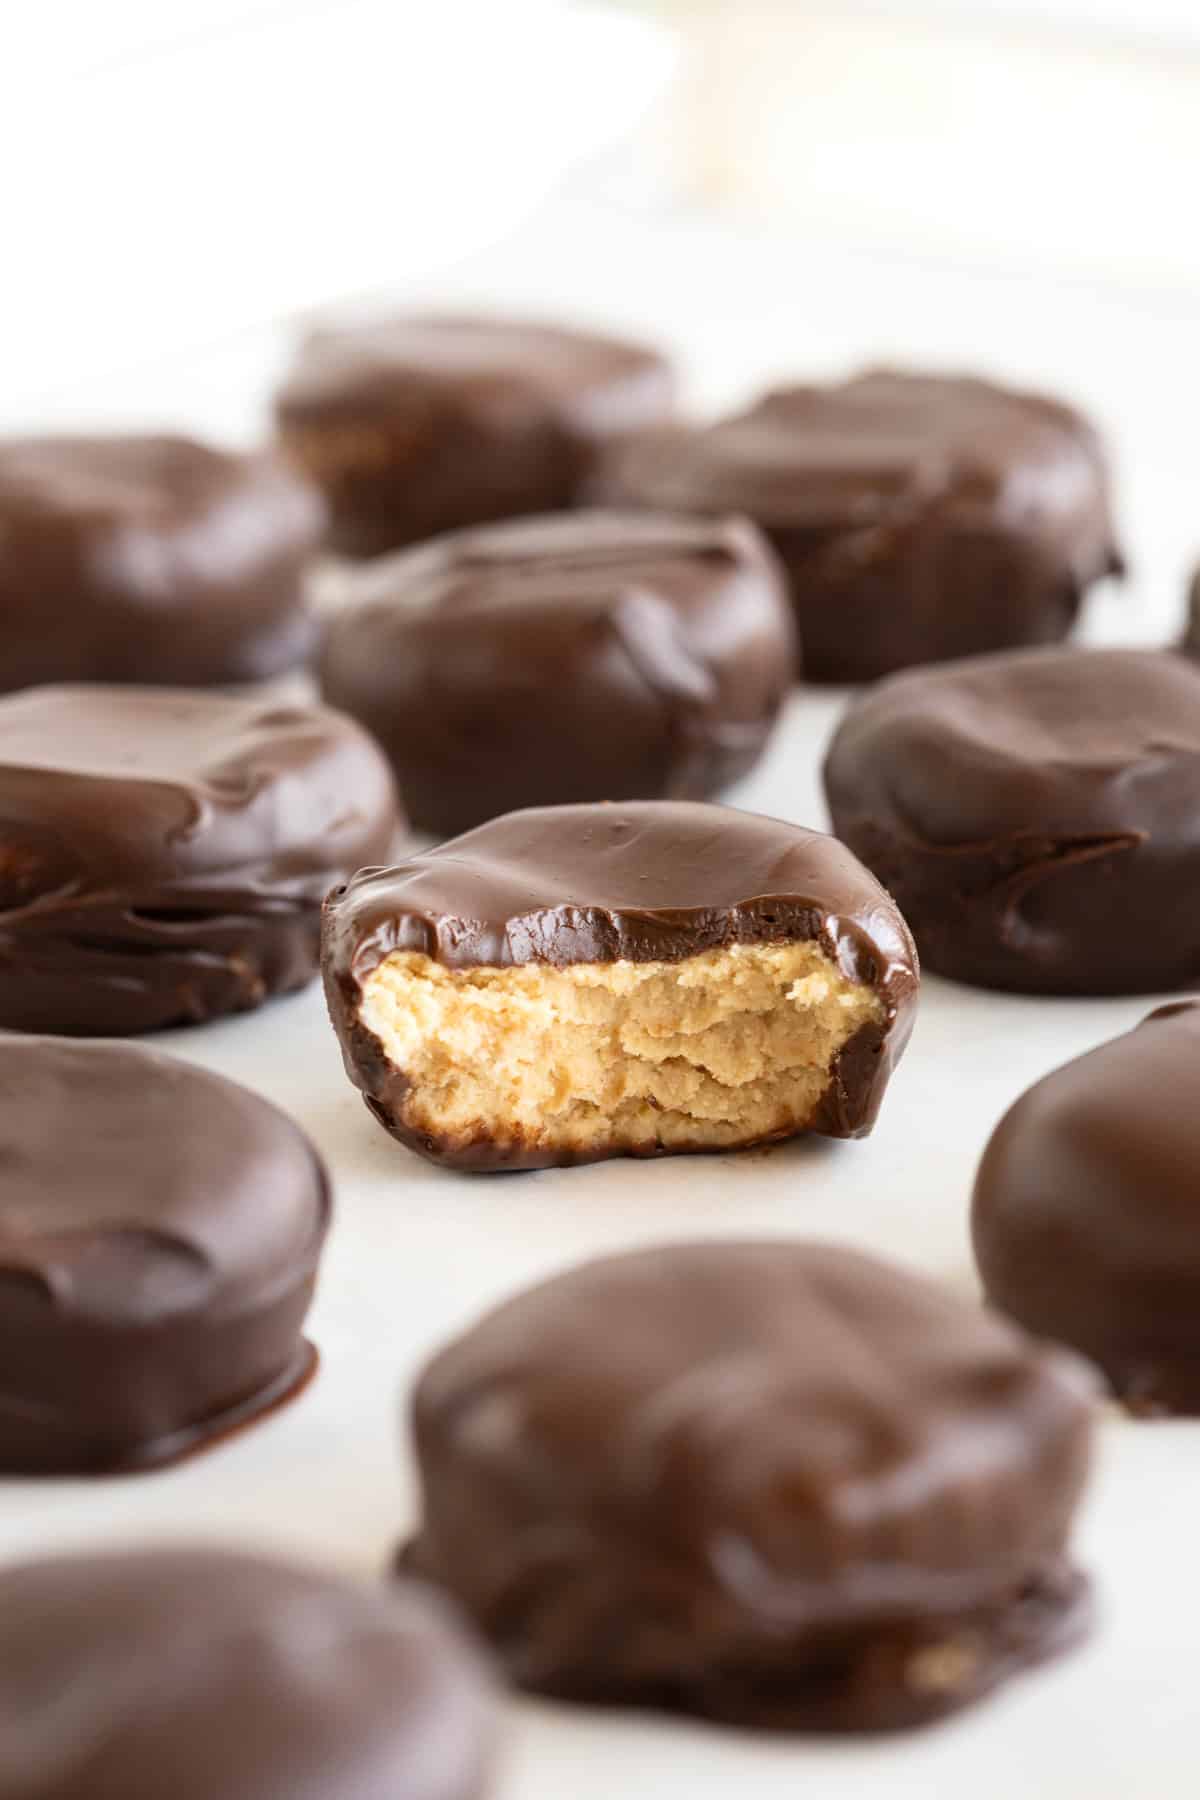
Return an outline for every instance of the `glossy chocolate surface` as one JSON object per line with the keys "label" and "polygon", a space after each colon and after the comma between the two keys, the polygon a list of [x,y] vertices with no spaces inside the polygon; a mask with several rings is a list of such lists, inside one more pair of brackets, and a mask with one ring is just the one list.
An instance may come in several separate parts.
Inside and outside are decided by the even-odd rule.
{"label": "glossy chocolate surface", "polygon": [[332,509],[332,545],[347,555],[376,555],[463,526],[572,505],[605,446],[620,434],[662,422],[674,412],[674,379],[668,362],[653,350],[608,337],[521,320],[468,315],[403,315],[362,325],[315,331],[303,345],[276,402],[283,448],[323,490]]}
{"label": "glossy chocolate surface", "polygon": [[1120,569],[1101,443],[1085,420],[1058,402],[969,379],[875,370],[831,387],[790,387],[769,393],[750,409],[706,428],[653,431],[615,448],[593,487],[605,502],[711,513],[744,512],[764,528],[788,571],[809,680],[863,682],[909,665],[1060,639],[1070,630],[1087,585]]}
{"label": "glossy chocolate surface", "polygon": [[274,1107],[235,1084],[162,1054],[135,1046],[0,1033],[0,1471],[11,1474],[116,1472],[168,1462],[228,1433],[301,1387],[313,1369],[313,1353],[301,1338],[330,1212],[328,1180],[316,1152],[298,1128]]}
{"label": "glossy chocolate surface", "polygon": [[748,772],[761,753],[789,687],[796,648],[782,577],[770,551],[748,523],[599,512],[580,513],[459,532],[359,571],[347,582],[348,609],[334,616],[320,667],[324,696],[359,719],[388,750],[414,824],[436,834],[453,834],[520,806],[654,797],[708,798]]}
{"label": "glossy chocolate surface", "polygon": [[326,709],[204,694],[95,686],[33,689],[0,701],[0,1028],[117,1036],[208,1019],[257,1005],[270,995],[303,985],[316,972],[321,898],[336,881],[388,851],[396,820],[394,789],[384,758],[356,724]]}
{"label": "glossy chocolate surface", "polygon": [[230,454],[184,438],[112,436],[0,440],[0,691],[59,681],[143,682],[185,686],[240,682],[271,677],[305,659],[313,646],[316,631],[303,594],[303,572],[324,526],[324,509],[317,494],[275,457]]}
{"label": "glossy chocolate surface", "polygon": [[1104,994],[1154,992],[1200,982],[1200,932],[1193,902],[1200,875],[1200,810],[1195,801],[1200,744],[1200,668],[1166,652],[1060,649],[976,659],[892,678],[851,705],[833,739],[824,768],[833,828],[892,892],[915,935],[926,968],[975,985],[1035,993]]}
{"label": "glossy chocolate surface", "polygon": [[300,1800],[477,1800],[484,1793],[492,1728],[489,1682],[473,1646],[435,1598],[415,1584],[389,1591],[258,1557],[191,1548],[67,1556],[0,1570],[0,1800]]}
{"label": "glossy chocolate surface", "polygon": [[[510,814],[388,869],[366,870],[329,896],[324,909],[322,963],[326,992],[348,1074],[381,1124],[411,1148],[464,1167],[492,1166],[479,1148],[457,1157],[451,1148],[412,1134],[399,1117],[406,1083],[359,1016],[363,980],[394,950],[418,951],[451,968],[549,964],[674,961],[735,944],[815,941],[849,980],[874,987],[884,1002],[884,1019],[853,1034],[835,1062],[822,1118],[810,1128],[836,1138],[866,1135],[912,1029],[919,981],[915,952],[903,920],[888,896],[845,847],[823,834],[735,809],[687,802],[637,802],[624,805],[541,808]],[[506,1167],[541,1166],[533,1155]]]}
{"label": "glossy chocolate surface", "polygon": [[983,1159],[975,1188],[973,1228],[976,1257],[991,1301],[1034,1330],[1079,1348],[1106,1371],[1118,1396],[1137,1412],[1200,1415],[1200,1108],[1200,1001],[1188,1000],[1159,1008],[1135,1029],[1056,1070],[1025,1093],[1000,1122]]}
{"label": "glossy chocolate surface", "polygon": [[666,1705],[746,1724],[859,1732],[918,1724],[973,1700],[1011,1672],[1063,1646],[1084,1623],[1084,1585],[1064,1559],[1067,1535],[1088,1465],[1093,1377],[1084,1366],[919,1277],[842,1248],[781,1240],[666,1246],[585,1264],[515,1297],[441,1351],[418,1380],[412,1417],[423,1491],[423,1521],[402,1562],[444,1585],[473,1615],[519,1685],[580,1700]]}

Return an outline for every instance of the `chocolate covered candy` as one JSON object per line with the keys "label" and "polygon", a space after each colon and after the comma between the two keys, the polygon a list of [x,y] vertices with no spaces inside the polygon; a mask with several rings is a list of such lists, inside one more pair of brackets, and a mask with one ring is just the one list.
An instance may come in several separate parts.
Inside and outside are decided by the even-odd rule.
{"label": "chocolate covered candy", "polygon": [[492,1732],[490,1684],[475,1649],[435,1597],[413,1584],[390,1592],[271,1560],[201,1548],[65,1556],[0,1570],[0,1800],[301,1800],[480,1800],[486,1789]]}
{"label": "chocolate covered candy", "polygon": [[681,801],[545,808],[509,814],[388,870],[365,870],[326,901],[322,957],[326,990],[348,1073],[385,1129],[414,1150],[462,1169],[532,1168],[619,1155],[739,1148],[808,1131],[849,1138],[867,1133],[911,1028],[917,988],[917,963],[904,922],[887,895],[844,847],[821,833],[726,808]]}
{"label": "chocolate covered candy", "polygon": [[981,1275],[990,1300],[1031,1329],[1081,1349],[1106,1372],[1118,1397],[1136,1412],[1200,1415],[1200,1119],[1195,1102],[1200,1080],[1200,1001],[1187,1000],[1159,1008],[1135,1029],[1054,1071],[1021,1096],[996,1128],[980,1167],[974,1195],[973,1237]]}
{"label": "chocolate covered candy", "polygon": [[303,573],[325,522],[319,496],[278,459],[229,453],[179,437],[113,436],[0,440],[0,691],[59,681],[143,682],[186,686],[240,682],[273,676],[301,661],[312,649],[315,628],[303,592]]}
{"label": "chocolate covered candy", "polygon": [[171,1461],[228,1434],[297,1392],[313,1371],[315,1355],[301,1337],[329,1219],[329,1182],[313,1146],[283,1114],[244,1088],[170,1057],[136,1046],[0,1034],[0,1473],[121,1472]]}
{"label": "chocolate covered candy", "polygon": [[1087,1469],[1094,1379],[1084,1365],[900,1268],[831,1246],[765,1240],[662,1247],[579,1266],[503,1304],[439,1354],[419,1378],[412,1414],[422,1487],[421,1527],[401,1563],[439,1582],[471,1612],[517,1684],[574,1700],[675,1707],[741,1724],[863,1732],[916,1725],[956,1709],[1075,1638],[1086,1619],[1086,1585],[1067,1560],[1067,1536]]}
{"label": "chocolate covered candy", "polygon": [[390,773],[380,752],[354,723],[326,709],[191,693],[95,686],[35,689],[0,700],[0,1028],[113,1036],[205,1020],[250,1007],[308,981],[316,971],[320,901],[332,885],[363,864],[383,858],[393,838],[397,810]]}
{"label": "chocolate covered candy", "polygon": [[1200,811],[1195,802],[1200,736],[1200,669],[1172,653],[1067,648],[976,659],[893,677],[852,704],[833,738],[824,768],[833,827],[894,895],[915,935],[925,968],[975,985],[1034,993],[1115,994],[1159,991],[1200,981],[1200,937],[1193,899],[1200,876]]}
{"label": "chocolate covered candy", "polygon": [[673,377],[668,363],[653,350],[607,337],[518,320],[465,315],[404,315],[367,324],[315,331],[303,345],[277,400],[278,427],[284,449],[324,492],[332,509],[332,545],[348,555],[372,555],[462,526],[571,505],[606,445],[618,434],[663,421],[673,410]]}
{"label": "chocolate covered candy", "polygon": [[708,798],[751,769],[766,742],[790,682],[795,652],[792,622],[777,564],[756,531],[746,523],[582,512],[461,532],[354,572],[347,582],[349,606],[332,621],[320,666],[324,696],[359,719],[388,750],[414,823],[438,835],[461,831],[517,806],[658,797]]}
{"label": "chocolate covered candy", "polygon": [[769,393],[748,410],[703,429],[652,431],[615,449],[594,488],[606,502],[710,513],[744,512],[766,530],[788,573],[809,680],[863,682],[905,666],[1061,639],[1071,628],[1087,585],[1121,567],[1110,511],[1107,473],[1099,439],[1079,414],[1056,402],[972,379],[876,371],[827,387],[788,387]]}

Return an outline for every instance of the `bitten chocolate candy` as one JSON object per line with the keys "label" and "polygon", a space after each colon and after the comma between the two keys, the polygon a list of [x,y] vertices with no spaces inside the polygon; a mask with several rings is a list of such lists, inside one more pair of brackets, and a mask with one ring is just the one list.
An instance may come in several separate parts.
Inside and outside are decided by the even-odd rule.
{"label": "bitten chocolate candy", "polygon": [[238,1086],[173,1058],[135,1046],[0,1034],[0,1471],[13,1474],[116,1472],[168,1462],[227,1434],[295,1393],[313,1371],[315,1356],[300,1336],[329,1219],[328,1181],[316,1152],[298,1128],[268,1103]]}
{"label": "bitten chocolate candy", "polygon": [[594,488],[609,503],[711,513],[745,512],[766,530],[789,575],[809,680],[862,682],[910,665],[1061,639],[1070,630],[1087,585],[1119,569],[1103,454],[1097,435],[1078,414],[1057,402],[970,379],[875,371],[827,388],[791,387],[769,393],[749,410],[702,430],[675,428],[618,445]]}
{"label": "bitten chocolate candy", "polygon": [[569,506],[609,441],[621,433],[661,422],[673,412],[674,384],[669,363],[650,349],[606,337],[516,320],[481,317],[403,315],[370,324],[315,332],[303,345],[276,402],[283,448],[326,494],[332,510],[332,545],[348,555],[375,555],[457,527]]}
{"label": "bitten chocolate candy", "polygon": [[825,783],[834,830],[870,867],[903,908],[927,969],[981,986],[1035,993],[1115,994],[1159,991],[1200,981],[1200,932],[1193,900],[1200,880],[1200,820],[1196,781],[1200,744],[1200,669],[1170,652],[1058,650],[981,658],[895,677],[865,694],[847,711],[827,753]]}
{"label": "bitten chocolate candy", "polygon": [[315,630],[303,593],[302,574],[324,526],[324,509],[317,494],[274,457],[230,454],[181,437],[116,437],[0,439],[0,691],[69,680],[198,685],[247,681],[273,676],[302,660],[312,648]]}
{"label": "bitten chocolate candy", "polygon": [[461,831],[517,807],[548,803],[662,797],[708,798],[750,770],[763,749],[789,686],[796,652],[789,606],[775,559],[752,526],[742,522],[584,512],[457,533],[354,572],[347,584],[350,605],[331,624],[321,665],[322,692],[366,726],[389,753],[414,824],[439,835]]}
{"label": "bitten chocolate candy", "polygon": [[900,1269],[833,1246],[770,1241],[669,1246],[590,1263],[503,1304],[434,1359],[417,1383],[413,1416],[423,1495],[421,1530],[401,1562],[440,1583],[472,1613],[519,1685],[576,1700],[672,1706],[742,1724],[855,1732],[918,1725],[973,1701],[1002,1679],[1070,1643],[1086,1620],[1086,1585],[1066,1559],[1067,1536],[1088,1464],[1093,1377],[1074,1357],[1038,1346],[1001,1320]]}
{"label": "bitten chocolate candy", "polygon": [[981,1164],[974,1196],[973,1231],[977,1259],[989,1299],[1030,1328],[1083,1350],[1107,1373],[1118,1396],[1136,1412],[1200,1414],[1200,1108],[1200,1001],[1189,1000],[1159,1008],[1134,1030],[1056,1070],[1022,1095],[997,1127]]}
{"label": "bitten chocolate candy", "polygon": [[326,992],[349,1076],[387,1131],[430,1158],[468,1170],[541,1167],[620,1155],[737,1148],[812,1131],[839,1138],[865,1135],[911,1029],[918,979],[911,939],[893,903],[850,853],[833,839],[779,821],[699,803],[641,803],[532,809],[507,815],[389,870],[365,870],[326,902],[323,953]]}
{"label": "bitten chocolate candy", "polygon": [[490,1684],[474,1648],[435,1597],[414,1584],[388,1592],[286,1564],[213,1550],[189,1549],[66,1556],[0,1570],[0,1800],[305,1800],[480,1800],[486,1789],[492,1728]]}
{"label": "bitten chocolate candy", "polygon": [[331,885],[362,864],[382,859],[394,836],[397,803],[384,757],[356,724],[326,709],[191,693],[95,686],[35,689],[0,701],[0,1027],[85,1035],[118,1035],[201,1021],[248,1008],[308,981],[316,971],[320,902]]}

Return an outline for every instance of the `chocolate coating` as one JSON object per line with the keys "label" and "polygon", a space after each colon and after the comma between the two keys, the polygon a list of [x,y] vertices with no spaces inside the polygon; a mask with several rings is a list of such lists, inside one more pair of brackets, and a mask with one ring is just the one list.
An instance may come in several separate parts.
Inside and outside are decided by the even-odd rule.
{"label": "chocolate coating", "polygon": [[895,677],[859,698],[846,713],[827,754],[825,784],[834,829],[893,894],[914,932],[926,969],[980,986],[1034,993],[1115,994],[1159,991],[1200,981],[1200,943],[1192,897],[1200,878],[1200,824],[1195,774],[1200,747],[1200,670],[1169,652],[1058,650],[981,658]]}
{"label": "chocolate coating", "polygon": [[508,810],[527,805],[659,797],[707,798],[748,772],[760,755],[788,689],[796,648],[782,577],[760,535],[744,522],[582,512],[461,532],[357,572],[348,583],[352,607],[334,617],[320,665],[323,694],[362,722],[389,753],[414,824],[439,835],[462,831]]}
{"label": "chocolate coating", "polygon": [[508,1301],[444,1350],[423,1372],[414,1395],[413,1425],[423,1488],[423,1523],[403,1563],[439,1582],[468,1608],[518,1684],[572,1699],[670,1705],[740,1723],[856,1732],[919,1724],[969,1702],[1018,1668],[1062,1646],[1082,1625],[1083,1583],[1065,1561],[1066,1536],[1087,1470],[1093,1381],[1085,1366],[901,1269],[829,1245],[763,1241],[666,1246],[582,1265]]}
{"label": "chocolate coating", "polygon": [[653,350],[608,337],[518,320],[465,315],[403,315],[365,325],[315,331],[303,345],[277,399],[277,420],[283,448],[324,492],[332,509],[332,547],[350,556],[370,556],[466,525],[559,509],[571,505],[607,444],[621,433],[662,422],[674,411],[674,380],[669,364]]}
{"label": "chocolate coating", "polygon": [[233,683],[271,677],[303,660],[314,646],[315,628],[304,598],[302,576],[324,524],[324,509],[316,493],[273,457],[227,453],[185,438],[112,436],[0,440],[0,691],[59,681],[141,682],[174,685]]}
{"label": "chocolate coating", "polygon": [[472,1645],[434,1597],[414,1584],[387,1592],[280,1562],[215,1550],[185,1549],[67,1556],[0,1570],[0,1800],[280,1800],[478,1800],[485,1790],[491,1726],[490,1684]]}
{"label": "chocolate coating", "polygon": [[502,1157],[487,1143],[458,1148],[409,1131],[400,1115],[407,1084],[359,1016],[363,980],[394,950],[413,950],[452,968],[550,964],[674,961],[735,944],[815,941],[849,979],[875,988],[884,1002],[884,1019],[853,1034],[835,1061],[823,1117],[809,1128],[840,1139],[869,1133],[890,1077],[912,1030],[919,979],[916,956],[904,921],[887,895],[843,845],[819,832],[730,808],[687,802],[634,802],[623,805],[538,808],[506,815],[390,869],[365,869],[326,899],[321,959],[326,993],[347,1073],[380,1123],[401,1142],[436,1161],[471,1169],[532,1168],[577,1157],[511,1149]]}
{"label": "chocolate coating", "polygon": [[205,1020],[247,1008],[308,981],[316,971],[320,901],[333,882],[387,852],[396,822],[394,790],[384,758],[357,725],[326,709],[203,694],[95,686],[35,689],[0,700],[0,1027],[81,1035],[119,1035]]}
{"label": "chocolate coating", "polygon": [[1133,1030],[1056,1070],[1028,1090],[1005,1115],[989,1143],[974,1187],[973,1232],[977,1261],[990,1300],[1032,1329],[1081,1349],[1106,1372],[1117,1395],[1136,1412],[1200,1415],[1200,1121],[1195,1103],[1200,1075],[1200,1001],[1187,1000],[1159,1008]]}
{"label": "chocolate coating", "polygon": [[0,1034],[0,1472],[27,1474],[117,1472],[169,1462],[225,1435],[297,1390],[312,1372],[315,1356],[300,1336],[331,1211],[327,1176],[315,1151],[299,1129],[274,1107],[238,1085],[162,1054],[136,1046]]}
{"label": "chocolate coating", "polygon": [[1061,639],[1071,629],[1087,585],[1122,568],[1110,513],[1107,473],[1099,440],[1085,419],[1056,402],[972,379],[873,371],[831,387],[790,387],[769,393],[748,410],[706,428],[650,432],[614,450],[594,491],[606,502],[709,513],[744,512],[765,528],[789,576],[809,680],[864,682],[905,666]]}

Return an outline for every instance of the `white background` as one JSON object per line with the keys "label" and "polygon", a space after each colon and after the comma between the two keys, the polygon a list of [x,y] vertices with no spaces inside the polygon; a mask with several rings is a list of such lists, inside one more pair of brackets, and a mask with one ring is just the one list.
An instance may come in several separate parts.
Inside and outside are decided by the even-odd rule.
{"label": "white background", "polygon": [[1193,0],[661,0],[633,12],[577,0],[7,0],[0,0],[0,324],[0,405],[8,418],[37,417],[46,394],[88,383],[98,368],[120,368],[361,290],[407,285],[508,234],[563,180],[585,181],[643,119],[639,158],[626,171],[631,190],[720,201],[810,241],[877,246],[1057,279],[1068,275],[1200,296],[1200,234],[1194,229],[1200,160],[1200,10]]}
{"label": "white background", "polygon": [[[402,1397],[420,1360],[482,1305],[544,1272],[592,1253],[671,1237],[793,1233],[835,1236],[900,1258],[973,1292],[965,1216],[974,1165],[998,1114],[1032,1078],[1139,1019],[1152,1002],[1039,1002],[976,993],[927,980],[914,1041],[887,1098],[877,1133],[863,1145],[797,1144],[766,1153],[469,1181],[428,1168],[384,1137],[347,1084],[315,990],[246,1018],[162,1040],[181,1054],[246,1081],[289,1109],[311,1132],[334,1167],[339,1210],[311,1328],[325,1359],[317,1384],[294,1406],[247,1436],[177,1470],[121,1483],[0,1483],[0,1556],[103,1541],[201,1537],[282,1549],[374,1577],[413,1518],[413,1482],[399,1426]],[[1046,265],[1037,276],[946,242],[898,251],[886,243],[646,210],[534,184],[494,232],[464,221],[461,238],[363,281],[404,299],[524,306],[643,329],[680,349],[697,405],[726,405],[772,374],[824,373],[880,357],[977,367],[1072,394],[1095,412],[1116,446],[1121,514],[1135,575],[1094,606],[1089,631],[1106,641],[1161,641],[1178,628],[1185,566],[1200,549],[1200,373],[1193,298],[1180,285]],[[522,1702],[508,1708],[501,1800],[750,1800],[817,1795],[822,1800],[1015,1800],[1193,1800],[1200,1630],[1193,1543],[1200,1464],[1200,1425],[1132,1425],[1113,1416],[1102,1427],[1095,1483],[1080,1528],[1080,1555],[1097,1576],[1102,1621],[1091,1647],[951,1723],[919,1736],[864,1745],[763,1739],[654,1718],[602,1717]],[[289,339],[264,288],[241,315],[232,301],[206,332],[189,313],[140,345],[120,332],[101,355],[62,338],[61,290],[45,295],[55,323],[32,334],[7,394],[6,423],[170,422],[249,442],[263,427],[264,397]],[[735,796],[741,803],[814,825],[824,822],[815,767],[840,699],[801,690],[768,760]],[[109,289],[143,319],[135,269],[125,263]],[[71,301],[85,316],[94,266],[83,268]]]}

